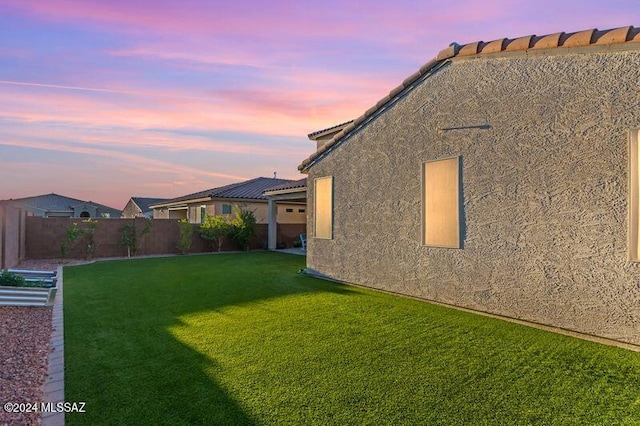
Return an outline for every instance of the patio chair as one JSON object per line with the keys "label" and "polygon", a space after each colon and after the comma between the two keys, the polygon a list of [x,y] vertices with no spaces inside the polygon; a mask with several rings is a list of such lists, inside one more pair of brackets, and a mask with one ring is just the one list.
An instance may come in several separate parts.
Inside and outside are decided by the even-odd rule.
{"label": "patio chair", "polygon": [[307,240],[306,233],[301,233],[300,235],[301,247],[303,251],[306,251],[307,244]]}

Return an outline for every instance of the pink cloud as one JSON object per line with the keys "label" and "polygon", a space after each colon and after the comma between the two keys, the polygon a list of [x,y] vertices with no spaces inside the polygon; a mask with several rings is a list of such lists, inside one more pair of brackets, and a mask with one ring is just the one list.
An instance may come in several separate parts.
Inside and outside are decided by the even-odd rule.
{"label": "pink cloud", "polygon": [[13,146],[24,148],[33,148],[42,150],[59,151],[67,153],[86,154],[97,157],[106,158],[122,161],[132,164],[136,164],[139,170],[147,172],[159,172],[172,174],[179,176],[187,173],[203,177],[223,178],[232,180],[245,179],[247,176],[241,176],[214,172],[207,170],[203,170],[193,167],[152,159],[142,156],[104,149],[51,142],[40,142],[24,140],[17,140],[1,139],[0,145]]}

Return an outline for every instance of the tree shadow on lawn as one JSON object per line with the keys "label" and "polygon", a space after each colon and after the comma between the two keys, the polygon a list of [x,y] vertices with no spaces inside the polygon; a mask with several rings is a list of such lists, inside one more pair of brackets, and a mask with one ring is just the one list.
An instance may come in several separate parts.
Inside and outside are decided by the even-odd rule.
{"label": "tree shadow on lawn", "polygon": [[288,296],[322,292],[349,294],[354,292],[346,287],[296,274],[296,270],[304,267],[304,258],[283,254],[262,252],[255,253],[149,259],[104,262],[64,269],[65,360],[65,400],[70,401],[87,401],[87,414],[67,414],[68,424],[251,424],[257,421],[215,378],[222,365],[176,337],[176,330],[186,330],[182,318],[196,319],[188,325],[198,330],[198,338],[206,339],[207,332],[197,327],[198,314],[222,313],[230,307],[254,304]]}

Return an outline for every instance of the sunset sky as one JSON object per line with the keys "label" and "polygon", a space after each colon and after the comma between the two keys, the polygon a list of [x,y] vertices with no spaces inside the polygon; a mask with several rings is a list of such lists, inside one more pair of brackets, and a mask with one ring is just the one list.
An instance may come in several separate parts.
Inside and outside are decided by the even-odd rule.
{"label": "sunset sky", "polygon": [[605,29],[629,25],[640,26],[640,5],[635,1],[530,1],[441,1],[383,0],[349,1],[76,0],[0,0],[0,199],[25,197],[53,192],[122,209],[131,196],[174,197],[259,176],[300,179],[296,166],[314,150],[314,144],[306,138],[307,134],[357,117],[449,44],[594,28]]}

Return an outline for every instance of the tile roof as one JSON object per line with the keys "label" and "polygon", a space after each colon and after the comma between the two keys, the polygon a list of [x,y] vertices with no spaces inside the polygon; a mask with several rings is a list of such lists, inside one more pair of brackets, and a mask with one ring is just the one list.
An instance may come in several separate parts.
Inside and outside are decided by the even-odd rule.
{"label": "tile roof", "polygon": [[387,95],[340,131],[328,142],[298,166],[299,170],[304,172],[355,129],[360,127],[377,112],[396,100],[399,95],[440,64],[450,59],[478,55],[489,55],[499,53],[522,51],[533,51],[547,49],[569,48],[599,46],[622,44],[640,43],[640,29],[632,26],[627,26],[606,30],[592,29],[570,33],[563,32],[540,36],[530,35],[513,39],[504,38],[488,42],[479,41],[462,45],[453,43],[447,48],[439,52],[435,58],[426,63],[417,71],[408,77]]}
{"label": "tile roof", "polygon": [[153,210],[149,206],[160,203],[169,200],[165,198],[158,198],[136,197],[131,197],[135,204],[140,208],[143,213]]}
{"label": "tile roof", "polygon": [[307,184],[307,178],[305,178],[298,180],[279,185],[269,188],[264,191],[265,193],[269,192],[289,190],[290,189],[306,188]]}
{"label": "tile roof", "polygon": [[353,120],[349,120],[349,121],[344,122],[334,126],[316,131],[312,132],[307,135],[309,139],[313,139],[320,136],[324,134],[330,133],[344,127],[352,122],[353,122]]}
{"label": "tile roof", "polygon": [[243,199],[256,200],[267,200],[263,193],[264,191],[275,186],[296,182],[292,180],[272,178],[260,177],[253,179],[216,188],[206,190],[183,196],[167,200],[151,206],[165,205],[205,198]]}
{"label": "tile roof", "polygon": [[114,217],[119,217],[122,211],[114,208],[90,201],[86,201],[65,196],[53,193],[36,196],[5,200],[3,201],[20,204],[28,208],[45,212],[72,212],[73,207],[83,204],[87,204],[95,206],[99,213],[108,213]]}

